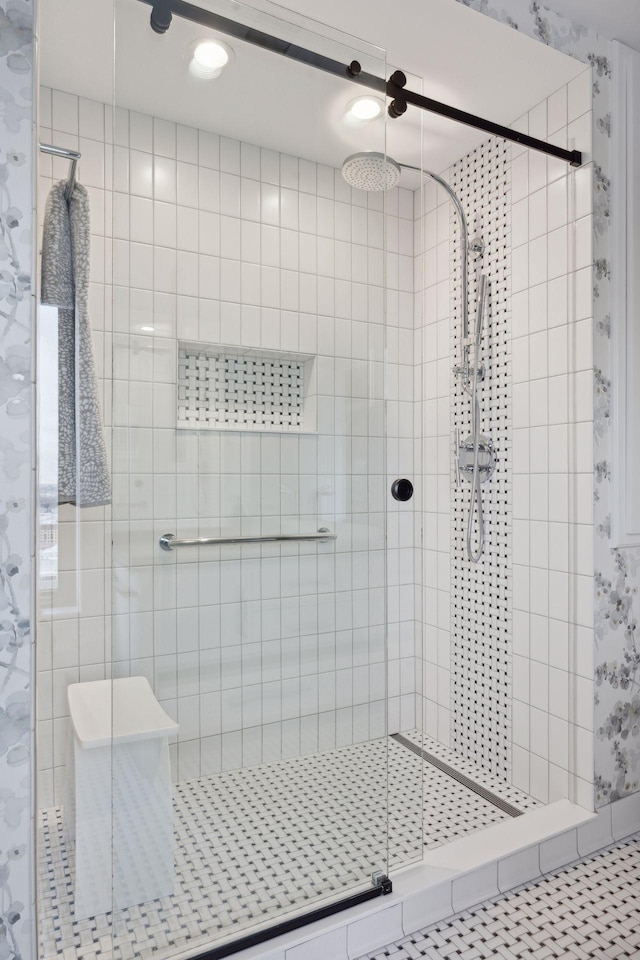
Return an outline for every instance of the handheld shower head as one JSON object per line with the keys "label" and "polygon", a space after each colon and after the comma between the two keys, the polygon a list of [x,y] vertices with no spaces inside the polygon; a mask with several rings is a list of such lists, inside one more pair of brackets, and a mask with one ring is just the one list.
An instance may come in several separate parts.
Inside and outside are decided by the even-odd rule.
{"label": "handheld shower head", "polygon": [[378,152],[370,151],[353,154],[344,160],[342,167],[342,176],[350,186],[367,191],[380,191],[390,189],[397,185],[400,178],[401,168],[399,164],[390,157]]}

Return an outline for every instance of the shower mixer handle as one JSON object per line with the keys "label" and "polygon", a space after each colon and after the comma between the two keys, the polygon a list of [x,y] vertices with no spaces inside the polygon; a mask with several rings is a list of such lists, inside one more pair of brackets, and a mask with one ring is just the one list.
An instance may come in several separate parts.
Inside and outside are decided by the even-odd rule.
{"label": "shower mixer handle", "polygon": [[456,475],[458,480],[462,477],[475,483],[474,472],[474,465],[476,458],[476,448],[477,450],[477,469],[479,482],[483,483],[490,479],[496,469],[496,457],[493,442],[486,436],[479,433],[476,441],[472,435],[467,436],[465,440],[460,441],[459,431],[457,429],[456,444]]}
{"label": "shower mixer handle", "polygon": [[[473,362],[467,361],[466,365],[456,365],[453,369],[453,373],[458,380],[462,381],[463,385],[468,385],[471,381],[474,370],[474,366]],[[478,382],[483,382],[485,375],[485,365],[479,361],[476,375]]]}

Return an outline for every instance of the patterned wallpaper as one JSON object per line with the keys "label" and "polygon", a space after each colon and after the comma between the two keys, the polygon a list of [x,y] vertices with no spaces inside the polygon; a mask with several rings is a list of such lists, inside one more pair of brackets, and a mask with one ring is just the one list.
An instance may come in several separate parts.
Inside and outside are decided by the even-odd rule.
{"label": "patterned wallpaper", "polygon": [[30,0],[0,0],[0,647],[0,956],[5,960],[31,956],[32,889],[31,874],[31,693],[32,653],[30,623],[32,591],[31,425],[32,386],[31,359],[33,305],[31,283],[32,245],[31,228],[33,204],[32,98],[33,10]]}

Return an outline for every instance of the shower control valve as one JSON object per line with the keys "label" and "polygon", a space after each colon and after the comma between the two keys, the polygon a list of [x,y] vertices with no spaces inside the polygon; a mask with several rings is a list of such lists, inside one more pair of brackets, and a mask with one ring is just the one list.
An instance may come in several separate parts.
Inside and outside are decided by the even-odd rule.
{"label": "shower control valve", "polygon": [[[465,386],[471,383],[473,376],[474,362],[467,361],[464,365],[456,365],[453,369],[454,376]],[[477,376],[477,382],[483,382],[485,375],[485,366],[481,361],[478,365]]]}
{"label": "shower control valve", "polygon": [[[456,438],[456,477],[462,476],[466,479],[472,480],[474,472],[475,448],[474,438],[471,434],[461,442],[457,433]],[[493,475],[496,465],[495,449],[492,440],[484,435],[480,434],[477,441],[478,447],[477,462],[480,482],[484,483]]]}

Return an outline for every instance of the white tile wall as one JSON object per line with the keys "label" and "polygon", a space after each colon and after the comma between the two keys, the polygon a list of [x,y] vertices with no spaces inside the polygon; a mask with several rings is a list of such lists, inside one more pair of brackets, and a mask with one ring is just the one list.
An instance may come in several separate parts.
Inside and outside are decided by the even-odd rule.
{"label": "white tile wall", "polygon": [[[591,225],[590,162],[577,172],[541,155],[514,146],[510,148],[511,209],[510,264],[510,334],[505,359],[509,369],[510,392],[505,409],[512,422],[512,495],[508,505],[512,567],[509,586],[511,696],[500,707],[506,710],[513,783],[545,802],[568,796],[587,807],[591,805],[593,684],[591,603],[588,585],[592,571],[591,504],[587,491],[592,468],[591,353]],[[416,350],[423,349],[421,376],[416,382],[417,409],[425,430],[421,451],[424,489],[423,551],[416,564],[425,592],[423,703],[425,731],[447,743],[452,733],[451,712],[459,713],[458,698],[467,694],[469,682],[461,684],[452,655],[449,618],[449,550],[452,485],[449,371],[455,361],[449,350],[449,233],[451,213],[446,197],[427,183],[422,200],[416,193]],[[574,142],[590,158],[590,87],[587,70],[581,82],[561,89],[517,124],[561,145]],[[483,698],[498,695],[492,683]]]}
{"label": "white tile wall", "polygon": [[[385,196],[350,190],[336,170],[142,115],[117,110],[114,127],[108,106],[43,88],[41,139],[81,149],[80,177],[90,192],[92,221],[91,312],[113,444],[114,503],[112,509],[83,511],[79,523],[72,508],[60,509],[60,586],[41,595],[39,646],[40,805],[60,801],[68,726],[65,690],[68,683],[108,675],[146,674],[162,704],[180,723],[179,741],[171,747],[179,779],[364,740],[384,734],[388,683],[390,730],[414,726],[416,679],[412,504],[389,504],[387,570],[383,544],[388,481],[413,472],[413,208],[411,192],[396,189]],[[176,353],[178,340],[317,355],[318,437],[176,431]],[[339,533],[336,545],[269,546],[166,554],[157,547],[158,536],[315,530],[323,524]],[[66,163],[42,157],[39,221],[53,177],[66,176]],[[386,315],[387,440],[383,404]],[[389,671],[385,671],[385,614],[389,621]]]}
{"label": "white tile wall", "polygon": [[[577,173],[550,159],[545,163],[514,146],[512,150],[513,181],[513,326],[512,330],[514,457],[513,540],[513,733],[514,783],[546,802],[569,796],[589,807],[592,793],[593,670],[589,655],[593,642],[590,592],[582,603],[581,583],[593,573],[591,503],[579,495],[592,464],[591,250],[592,208],[580,187],[590,163]],[[590,68],[582,76],[535,109],[535,121],[542,136],[562,145],[574,143],[590,157],[591,108]],[[516,285],[515,262],[523,265]]]}
{"label": "white tile wall", "polygon": [[449,400],[450,346],[450,257],[449,224],[451,212],[447,196],[430,181],[425,181],[422,190],[415,193],[415,229],[416,355],[423,358],[416,380],[416,462],[421,465],[422,495],[422,550],[416,558],[417,575],[421,579],[423,595],[423,669],[424,727],[426,732],[446,744],[450,744],[450,554],[451,548],[450,523],[451,486],[450,481],[450,405]]}

